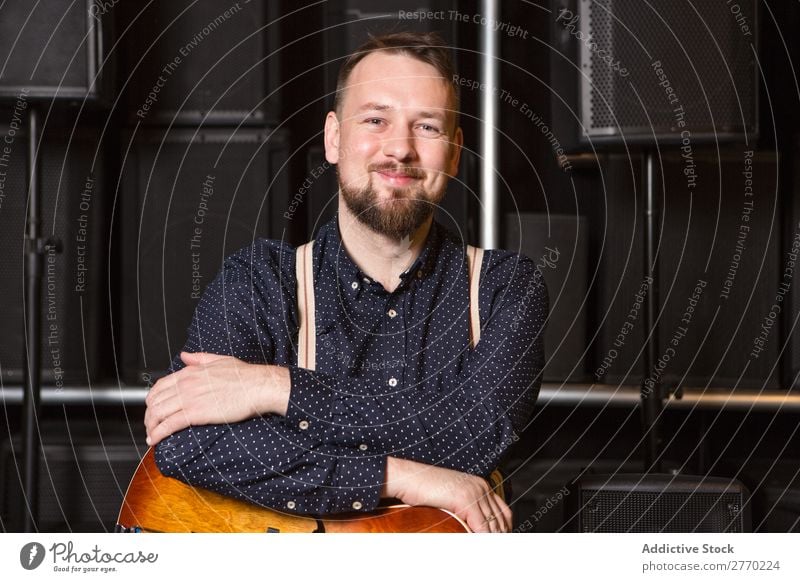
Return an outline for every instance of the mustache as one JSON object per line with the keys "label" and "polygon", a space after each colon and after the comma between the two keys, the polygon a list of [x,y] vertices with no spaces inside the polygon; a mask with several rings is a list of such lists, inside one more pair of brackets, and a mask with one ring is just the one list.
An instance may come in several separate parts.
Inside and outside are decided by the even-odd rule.
{"label": "mustache", "polygon": [[398,174],[417,179],[422,179],[425,177],[425,173],[422,169],[413,167],[399,165],[391,163],[377,163],[368,165],[368,172],[388,172]]}

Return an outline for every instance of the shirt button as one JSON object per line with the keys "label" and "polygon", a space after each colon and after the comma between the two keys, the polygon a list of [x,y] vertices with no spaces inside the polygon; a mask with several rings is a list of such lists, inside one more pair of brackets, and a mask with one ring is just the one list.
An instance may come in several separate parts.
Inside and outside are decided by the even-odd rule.
{"label": "shirt button", "polygon": [[291,510],[291,509],[295,509],[296,505],[297,504],[293,501],[288,501],[286,505],[287,508]]}
{"label": "shirt button", "polygon": [[359,501],[355,501],[354,503],[353,501],[352,508],[355,510],[360,510],[362,507],[362,503]]}
{"label": "shirt button", "polygon": [[396,310],[392,309],[390,309],[387,313],[387,315],[391,318],[392,318],[396,317],[397,313]]}
{"label": "shirt button", "polygon": [[351,284],[351,288],[354,290],[358,289],[359,285],[360,284],[356,281],[353,281]]}
{"label": "shirt button", "polygon": [[416,274],[417,278],[422,278],[423,276],[423,271],[420,269],[419,269]]}
{"label": "shirt button", "polygon": [[363,443],[359,445],[359,449],[362,451],[366,451],[368,449],[368,445]]}
{"label": "shirt button", "polygon": [[309,422],[305,420],[299,422],[299,427],[301,430],[305,430],[308,429],[309,425]]}
{"label": "shirt button", "polygon": [[394,387],[397,385],[397,379],[395,378],[390,378],[388,382],[389,386]]}

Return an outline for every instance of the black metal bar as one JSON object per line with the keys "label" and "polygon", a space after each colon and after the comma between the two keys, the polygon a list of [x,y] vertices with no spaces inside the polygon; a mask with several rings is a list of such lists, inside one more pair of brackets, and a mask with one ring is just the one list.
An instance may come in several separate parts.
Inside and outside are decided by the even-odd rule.
{"label": "black metal bar", "polygon": [[645,457],[645,471],[661,472],[661,458],[659,452],[658,420],[661,410],[661,385],[657,378],[649,378],[657,360],[658,344],[657,314],[658,306],[658,267],[656,254],[657,236],[657,216],[654,168],[654,156],[652,152],[646,152],[644,156],[644,221],[645,235],[644,272],[651,277],[651,284],[646,299],[643,322],[645,336],[647,343],[644,355],[645,377],[642,382],[641,389],[642,419],[646,444]]}
{"label": "black metal bar", "polygon": [[41,224],[40,191],[38,148],[39,121],[37,107],[33,104],[28,105],[27,147],[28,181],[28,210],[24,284],[25,310],[25,351],[23,360],[24,378],[23,419],[23,487],[26,507],[24,514],[23,532],[37,532],[38,508],[39,460],[40,448],[38,423],[41,395],[41,291],[43,260],[40,228]]}

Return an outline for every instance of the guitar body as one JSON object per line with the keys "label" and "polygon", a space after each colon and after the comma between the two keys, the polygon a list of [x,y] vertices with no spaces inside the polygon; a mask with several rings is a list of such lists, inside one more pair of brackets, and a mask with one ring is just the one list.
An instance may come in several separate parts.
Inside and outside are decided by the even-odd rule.
{"label": "guitar body", "polygon": [[222,532],[261,533],[269,532],[326,533],[346,532],[461,533],[470,531],[465,523],[453,514],[441,509],[400,505],[380,508],[370,513],[351,513],[327,516],[323,519],[286,514],[185,484],[175,479],[163,476],[155,463],[153,448],[149,448],[139,465],[126,493],[117,521],[117,530],[125,532],[203,532],[207,533]]}

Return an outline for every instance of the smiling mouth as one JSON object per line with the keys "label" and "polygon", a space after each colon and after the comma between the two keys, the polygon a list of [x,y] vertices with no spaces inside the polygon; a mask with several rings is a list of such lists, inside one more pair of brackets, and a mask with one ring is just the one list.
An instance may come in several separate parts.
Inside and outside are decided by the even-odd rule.
{"label": "smiling mouth", "polygon": [[407,170],[402,170],[395,168],[385,168],[374,168],[373,171],[380,175],[383,181],[393,186],[397,187],[406,186],[418,180],[423,179],[424,175],[420,172],[411,169]]}
{"label": "smiling mouth", "polygon": [[415,181],[419,179],[419,178],[403,173],[379,171],[378,174],[387,182],[393,185],[400,186],[408,185]]}

